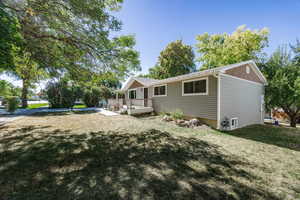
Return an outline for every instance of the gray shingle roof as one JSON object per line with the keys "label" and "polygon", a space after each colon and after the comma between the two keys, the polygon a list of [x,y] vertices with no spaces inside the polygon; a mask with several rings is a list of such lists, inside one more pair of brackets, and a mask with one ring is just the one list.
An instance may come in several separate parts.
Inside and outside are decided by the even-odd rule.
{"label": "gray shingle roof", "polygon": [[195,72],[170,78],[159,80],[149,78],[137,77],[133,77],[128,80],[124,85],[124,87],[120,90],[127,90],[130,84],[135,80],[139,82],[146,87],[157,85],[164,84],[172,82],[185,80],[203,76],[206,76],[218,73],[228,69],[246,64],[251,64],[256,68],[257,72],[262,80],[266,83],[267,83],[266,79],[265,78],[257,67],[254,61],[251,60],[233,64],[219,67],[202,71]]}

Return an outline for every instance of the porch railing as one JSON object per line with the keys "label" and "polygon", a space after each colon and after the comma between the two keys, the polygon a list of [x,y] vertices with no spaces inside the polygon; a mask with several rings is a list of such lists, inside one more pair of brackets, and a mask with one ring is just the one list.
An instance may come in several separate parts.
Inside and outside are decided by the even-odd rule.
{"label": "porch railing", "polygon": [[108,108],[114,110],[118,110],[124,106],[122,105],[127,105],[128,108],[133,108],[135,106],[148,107],[152,107],[152,99],[125,99],[121,98],[119,99],[108,99]]}
{"label": "porch railing", "polygon": [[152,99],[126,99],[126,104],[128,107],[137,106],[148,107],[152,107]]}

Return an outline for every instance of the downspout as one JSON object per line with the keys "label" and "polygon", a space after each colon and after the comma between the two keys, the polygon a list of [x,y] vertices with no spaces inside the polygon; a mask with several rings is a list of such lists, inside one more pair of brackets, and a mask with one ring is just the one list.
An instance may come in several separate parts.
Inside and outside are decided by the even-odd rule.
{"label": "downspout", "polygon": [[221,103],[220,105],[221,98],[220,93],[221,93],[220,84],[221,80],[220,79],[220,72],[216,72],[214,69],[212,76],[213,74],[213,77],[217,78],[217,83],[218,81],[217,88],[217,129],[218,129],[222,128],[220,127],[221,119],[220,120],[221,115],[220,111],[221,105],[220,107]]}

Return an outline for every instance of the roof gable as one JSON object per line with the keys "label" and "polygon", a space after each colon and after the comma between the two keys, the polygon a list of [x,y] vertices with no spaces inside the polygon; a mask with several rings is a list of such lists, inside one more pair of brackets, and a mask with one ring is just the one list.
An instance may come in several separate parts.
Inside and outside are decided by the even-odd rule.
{"label": "roof gable", "polygon": [[121,90],[121,91],[125,91],[129,89],[130,88],[135,87],[133,88],[140,87],[148,87],[152,85],[157,81],[159,80],[157,80],[148,78],[136,77],[131,77],[123,86]]}
{"label": "roof gable", "polygon": [[[258,82],[263,84],[267,84],[267,80],[266,79],[259,69],[256,64],[253,60],[249,60],[251,61],[248,61],[231,65],[222,67],[220,69],[221,72],[226,73],[236,71],[233,75],[238,77],[241,78],[252,81]],[[244,72],[245,71],[241,72],[241,70],[239,75],[238,72],[240,70],[234,70],[234,69],[243,67],[245,66],[249,66],[252,70],[249,72],[254,72],[257,78],[256,78],[252,75],[251,79],[249,76],[242,74],[240,74]],[[258,78],[259,80],[256,79]]]}
{"label": "roof gable", "polygon": [[255,71],[249,64],[245,64],[238,67],[229,69],[225,71],[225,75],[226,74],[237,77],[243,79],[259,83],[263,84],[263,82],[259,77],[259,76]]}
{"label": "roof gable", "polygon": [[139,82],[135,80],[131,83],[131,84],[128,89],[132,89],[142,87],[144,87],[144,85]]}

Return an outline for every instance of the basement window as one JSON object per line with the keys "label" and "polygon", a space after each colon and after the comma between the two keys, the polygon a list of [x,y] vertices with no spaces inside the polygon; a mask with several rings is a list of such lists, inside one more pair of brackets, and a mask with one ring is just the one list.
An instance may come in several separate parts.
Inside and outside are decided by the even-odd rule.
{"label": "basement window", "polygon": [[238,118],[231,118],[230,122],[230,126],[231,130],[233,130],[237,128],[238,128]]}

